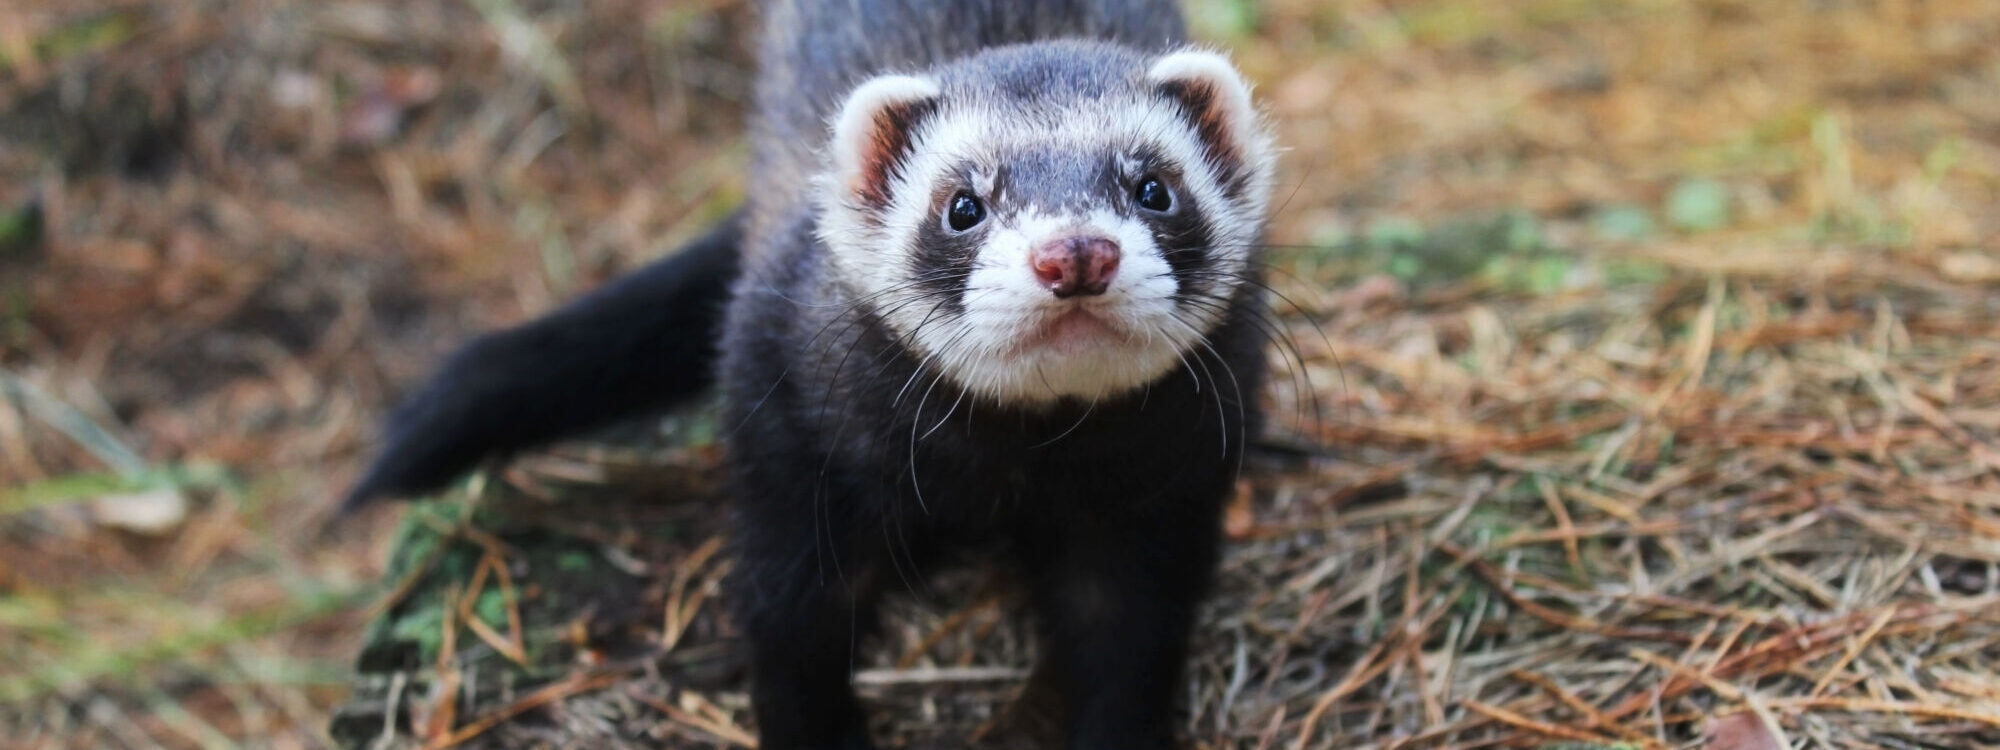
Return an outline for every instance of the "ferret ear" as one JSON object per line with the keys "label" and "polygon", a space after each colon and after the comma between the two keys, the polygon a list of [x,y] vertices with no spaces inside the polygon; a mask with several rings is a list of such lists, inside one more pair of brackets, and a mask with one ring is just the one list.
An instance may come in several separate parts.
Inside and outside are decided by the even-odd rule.
{"label": "ferret ear", "polygon": [[877,206],[886,205],[891,194],[889,182],[899,175],[912,146],[916,128],[936,110],[940,95],[939,87],[928,79],[904,75],[883,75],[864,82],[849,94],[835,122],[832,142],[836,173],[840,184],[851,194]]}
{"label": "ferret ear", "polygon": [[1268,158],[1267,138],[1251,99],[1249,85],[1225,57],[1214,52],[1192,50],[1172,53],[1158,59],[1146,74],[1157,92],[1179,105],[1183,116],[1194,128],[1212,164],[1221,170],[1226,185],[1237,186]]}

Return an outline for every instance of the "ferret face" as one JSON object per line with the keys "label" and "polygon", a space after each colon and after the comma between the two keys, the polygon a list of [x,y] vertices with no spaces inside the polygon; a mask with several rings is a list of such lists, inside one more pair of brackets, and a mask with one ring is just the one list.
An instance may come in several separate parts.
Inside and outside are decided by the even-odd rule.
{"label": "ferret face", "polygon": [[1208,52],[1181,52],[1150,59],[1104,45],[1057,43],[998,49],[923,77],[894,75],[873,79],[852,91],[834,127],[830,164],[819,185],[820,231],[841,282],[916,355],[959,387],[1004,404],[1039,404],[1067,398],[1091,401],[1132,391],[1179,366],[1221,320],[1255,255],[1268,194],[1271,145],[1244,83],[1224,58]]}

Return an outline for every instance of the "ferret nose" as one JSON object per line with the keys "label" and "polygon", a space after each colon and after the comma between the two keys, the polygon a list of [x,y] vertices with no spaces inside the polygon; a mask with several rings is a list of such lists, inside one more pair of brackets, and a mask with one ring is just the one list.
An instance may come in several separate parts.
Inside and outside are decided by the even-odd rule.
{"label": "ferret nose", "polygon": [[1119,266],[1121,254],[1120,246],[1110,238],[1084,236],[1057,240],[1038,247],[1030,255],[1030,262],[1039,280],[1058,298],[1064,299],[1079,295],[1101,295],[1106,291]]}

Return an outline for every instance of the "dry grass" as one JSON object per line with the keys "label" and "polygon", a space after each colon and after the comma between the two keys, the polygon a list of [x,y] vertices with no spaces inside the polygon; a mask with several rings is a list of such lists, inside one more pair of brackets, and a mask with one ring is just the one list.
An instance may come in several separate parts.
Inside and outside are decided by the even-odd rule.
{"label": "dry grass", "polygon": [[[1273,446],[1231,515],[1232,545],[1188,692],[1190,737],[1203,747],[1990,747],[2000,741],[2000,178],[2000,11],[1979,0],[1795,3],[1531,0],[1523,3],[1203,0],[1198,25],[1250,70],[1290,149],[1275,230],[1279,315],[1297,348],[1269,396]],[[372,601],[429,570],[385,572],[393,512],[325,527],[332,496],[353,473],[387,400],[470,332],[523,318],[668,249],[735,202],[749,16],[740,2],[144,2],[27,0],[0,5],[0,562],[0,734],[29,747],[324,747]],[[423,691],[482,679],[451,660],[409,673],[415,744],[545,742],[685,747],[742,741],[746,712],[713,600],[712,507],[614,507],[572,531],[640,574],[632,618],[597,617],[640,652],[577,651],[596,660],[546,684],[465,706]],[[926,606],[905,606],[861,681],[890,737],[943,747],[995,725],[1030,650],[1002,589],[951,578]],[[516,649],[533,582],[512,579],[510,542],[437,522],[478,551],[442,632],[455,654]],[[571,448],[505,478],[638,473],[601,450]],[[669,465],[703,469],[713,456],[672,452]],[[508,615],[488,622],[477,605],[491,590]],[[45,238],[23,235],[37,204]]]}

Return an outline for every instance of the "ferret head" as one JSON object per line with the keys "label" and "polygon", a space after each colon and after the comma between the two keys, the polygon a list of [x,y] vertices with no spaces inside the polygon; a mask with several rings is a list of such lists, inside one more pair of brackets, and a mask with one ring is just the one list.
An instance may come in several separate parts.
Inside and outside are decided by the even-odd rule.
{"label": "ferret head", "polygon": [[1224,57],[1207,51],[1183,51],[1152,57],[1102,43],[1058,42],[996,49],[922,75],[885,75],[862,83],[849,94],[833,125],[829,162],[817,187],[820,233],[841,283],[915,355],[969,392],[1008,404],[1040,404],[1066,398],[1094,400],[1132,391],[1177,368],[1217,325],[1242,289],[1260,238],[1269,192],[1272,143],[1244,81]]}

